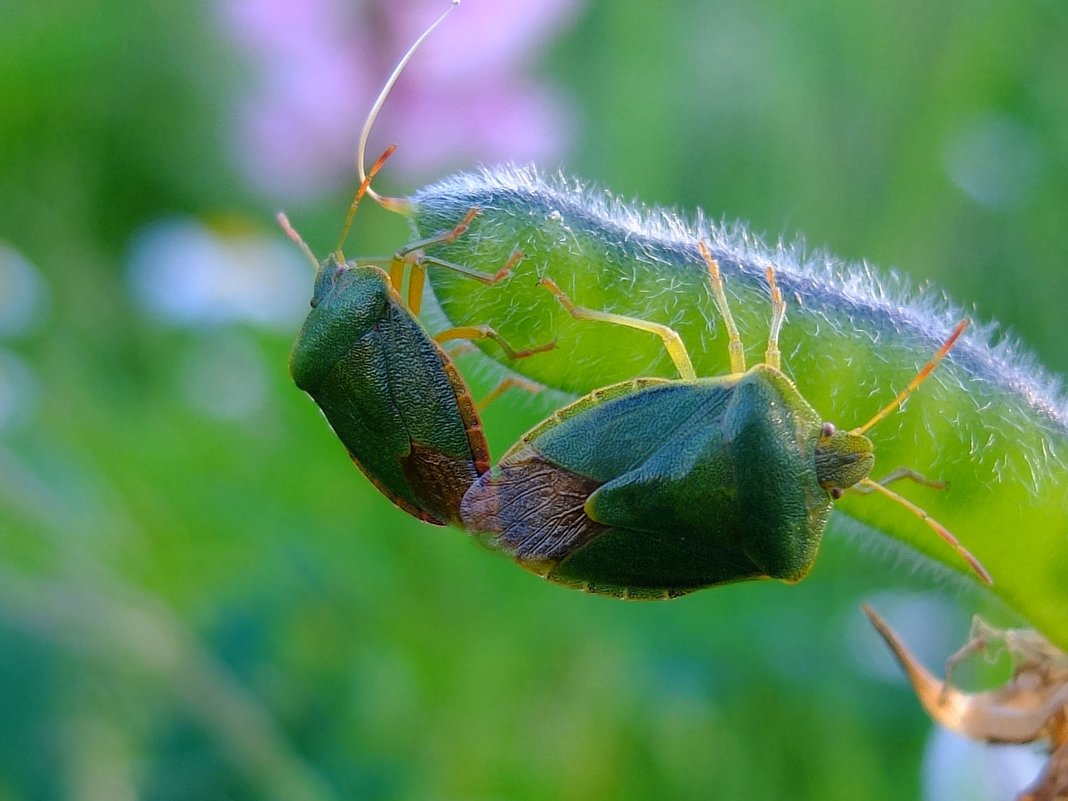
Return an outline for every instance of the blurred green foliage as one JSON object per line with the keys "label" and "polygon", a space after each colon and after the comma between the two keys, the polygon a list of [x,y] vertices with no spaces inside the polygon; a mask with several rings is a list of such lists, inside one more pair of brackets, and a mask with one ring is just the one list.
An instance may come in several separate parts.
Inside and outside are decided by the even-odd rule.
{"label": "blurred green foliage", "polygon": [[[983,600],[968,597],[951,613],[929,576],[912,576],[833,529],[812,577],[797,587],[757,584],[724,588],[665,604],[630,604],[582,595],[539,581],[448,530],[432,529],[394,510],[351,466],[311,403],[290,385],[285,367],[291,336],[238,325],[175,329],[149,317],[131,301],[124,270],[132,236],[148,222],[183,213],[273,235],[273,203],[242,186],[225,147],[229,107],[248,79],[217,33],[210,7],[125,0],[0,4],[0,237],[40,268],[51,298],[30,332],[0,344],[29,366],[38,392],[28,422],[0,434],[0,799],[503,798],[916,798],[926,723],[906,692],[866,666],[883,656],[856,609],[860,598],[928,597],[941,657],[964,636],[966,617]],[[797,231],[843,256],[904,269],[1013,326],[1055,371],[1068,371],[1060,328],[1068,285],[1068,103],[1068,11],[1056,2],[853,3],[690,3],[590,3],[578,24],[541,62],[572,100],[584,131],[565,167],[628,196],[745,219],[773,235]],[[206,416],[184,381],[191,369],[235,340],[268,365],[261,404],[238,420]],[[487,428],[497,454],[558,401],[510,397],[486,412]],[[319,252],[334,238],[347,198],[340,192],[298,210],[302,232]],[[352,252],[389,253],[407,236],[400,222],[368,209],[357,222]],[[985,172],[984,120],[1007,125],[1019,154],[1005,174]],[[469,356],[463,363],[480,395],[490,384]]]}

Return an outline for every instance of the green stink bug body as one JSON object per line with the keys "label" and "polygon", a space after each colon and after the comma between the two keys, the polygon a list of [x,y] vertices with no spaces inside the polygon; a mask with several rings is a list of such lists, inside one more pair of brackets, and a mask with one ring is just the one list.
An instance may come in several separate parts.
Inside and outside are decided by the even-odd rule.
{"label": "green stink bug body", "polygon": [[[295,384],[313,398],[358,467],[379,490],[402,509],[424,521],[441,525],[460,523],[459,502],[474,480],[489,468],[489,452],[477,408],[466,385],[449,356],[438,343],[453,339],[494,339],[512,360],[553,349],[555,342],[516,352],[488,325],[467,325],[448,329],[432,336],[418,320],[427,265],[437,266],[492,285],[507,276],[522,254],[514,250],[502,268],[490,275],[428,254],[424,250],[456,241],[466,231],[479,210],[470,206],[459,222],[399,249],[391,259],[346,261],[340,250],[364,194],[389,207],[391,201],[371,190],[371,180],[396,148],[391,147],[366,171],[364,153],[371,125],[397,76],[425,38],[445,18],[443,13],[407,51],[370,112],[358,145],[360,184],[351,206],[336,250],[320,263],[282,214],[278,221],[317,270],[311,309],[291,353],[290,371]],[[530,383],[510,376],[489,394],[484,404],[511,385],[533,389]],[[409,273],[406,303],[399,293],[407,269]],[[389,265],[388,274],[378,264]]]}
{"label": "green stink bug body", "polygon": [[[468,388],[439,342],[457,338],[494,338],[514,359],[546,350],[549,346],[516,353],[487,326],[451,329],[432,337],[417,319],[426,264],[455,270],[492,284],[508,274],[519,253],[494,275],[487,275],[425,255],[424,248],[459,237],[476,213],[473,209],[453,229],[403,247],[390,261],[389,273],[371,263],[346,262],[340,250],[351,221],[372,177],[392,152],[390,148],[362,179],[336,250],[320,263],[281,214],[280,223],[317,269],[310,311],[291,353],[290,371],[296,385],[315,400],[351,457],[373,484],[400,508],[425,521],[441,525],[460,522],[458,505],[468,488],[489,466],[489,454],[479,415]],[[407,304],[398,292],[406,266],[411,268]]]}
{"label": "green stink bug body", "polygon": [[474,530],[498,532],[497,545],[513,553],[523,566],[561,582],[587,584],[590,591],[632,595],[671,596],[726,582],[763,577],[797,581],[807,574],[832,508],[831,495],[821,487],[813,457],[823,422],[783,374],[761,365],[742,375],[685,381],[641,379],[596,391],[561,411],[535,429],[468,493],[463,506],[465,524]]}
{"label": "green stink bug body", "polygon": [[[435,522],[456,522],[514,556],[525,567],[553,579],[596,592],[631,597],[670,597],[708,586],[761,577],[798,581],[811,569],[834,502],[848,488],[883,492],[923,519],[990,581],[980,565],[929,515],[883,486],[896,478],[925,479],[910,471],[894,471],[879,484],[868,477],[874,463],[873,445],[863,433],[901,403],[944,356],[963,330],[963,322],[904,392],[865,426],[843,433],[823,421],[779,367],[778,335],[786,309],[769,266],[773,314],[765,363],[746,372],[741,340],[729,312],[718,267],[702,240],[699,248],[708,268],[717,309],[728,328],[731,375],[698,380],[679,334],[659,323],[578,308],[544,276],[547,248],[575,254],[599,296],[606,287],[581,256],[583,243],[598,238],[566,220],[552,196],[541,213],[516,207],[519,198],[506,190],[474,193],[486,202],[464,204],[470,193],[453,193],[448,213],[422,192],[411,198],[387,198],[370,189],[363,156],[376,115],[404,66],[443,14],[402,57],[365,121],[356,156],[364,191],[383,207],[412,217],[418,237],[452,224],[465,206],[469,213],[452,232],[416,241],[392,261],[384,298],[393,298],[406,264],[413,266],[407,305],[386,303],[356,280],[323,288],[324,299],[339,291],[336,307],[323,323],[311,315],[294,354],[294,378],[314,395],[357,461],[385,493],[409,511]],[[531,268],[575,318],[606,321],[659,334],[683,380],[635,379],[595,391],[535,428],[491,471],[483,457],[485,444],[466,389],[442,352],[419,346],[434,343],[415,319],[424,279],[422,247],[442,245],[432,262],[492,283],[514,263],[516,242],[531,253]],[[494,263],[489,251],[501,244],[496,232],[512,243],[512,258],[495,277],[459,265]],[[664,254],[621,230],[620,247],[634,250],[639,262],[659,264]],[[510,294],[484,306],[524,315],[542,303],[520,303]],[[683,247],[683,230],[666,218],[676,251],[693,267],[693,238]],[[500,337],[480,326],[464,325],[442,338]],[[475,217],[475,209],[486,210],[476,232],[456,251],[457,234]],[[545,237],[512,236],[509,221],[525,226],[547,225]],[[636,289],[638,275],[614,258],[622,271],[617,284]],[[359,357],[344,348],[368,344],[370,352]],[[371,328],[352,327],[365,311]],[[366,270],[369,265],[338,265],[334,269]],[[394,392],[391,382],[406,382],[405,393]],[[466,434],[469,451],[456,444]],[[583,371],[580,358],[568,366]],[[386,335],[370,343],[372,331]]]}
{"label": "green stink bug body", "polygon": [[331,254],[319,267],[311,309],[290,357],[293,381],[314,399],[355,462],[376,487],[401,508],[425,521],[440,524],[458,521],[459,502],[471,483],[489,467],[488,447],[470,393],[449,358],[406,307],[384,271],[372,265],[344,264]]}
{"label": "green stink bug body", "polygon": [[[547,578],[594,592],[629,597],[672,597],[705,587],[753,578],[802,579],[813,565],[833,504],[843,491],[859,484],[902,499],[868,477],[874,463],[874,447],[864,432],[899,404],[938,363],[964,328],[962,323],[932,361],[897,399],[862,428],[842,432],[824,421],[779,368],[778,331],[786,309],[769,268],[774,313],[765,363],[746,371],[739,338],[727,306],[717,266],[702,244],[717,304],[729,331],[732,373],[723,377],[696,379],[680,339],[666,327],[576,307],[550,280],[543,281],[576,318],[601,320],[659,333],[683,376],[681,380],[646,378],[620,383],[587,395],[532,430],[468,491],[460,508],[465,526],[512,555],[523,566]],[[985,579],[982,569],[943,528],[921,512],[923,518],[962,553]],[[907,471],[892,474],[888,479],[917,476]]]}

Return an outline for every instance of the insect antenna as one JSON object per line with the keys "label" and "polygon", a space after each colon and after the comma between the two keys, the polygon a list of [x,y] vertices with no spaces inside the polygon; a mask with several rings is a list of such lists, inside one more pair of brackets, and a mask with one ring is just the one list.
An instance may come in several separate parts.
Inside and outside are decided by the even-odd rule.
{"label": "insect antenna", "polygon": [[[392,144],[379,158],[374,164],[368,174],[360,183],[350,207],[338,242],[335,251],[340,261],[344,261],[342,253],[342,248],[358,206],[363,197],[369,189],[370,182],[397,147]],[[300,249],[317,272],[321,265],[311,249],[292,225],[285,213],[280,211],[276,215],[276,219],[283,231]]]}
{"label": "insect antenna", "polygon": [[937,366],[951,349],[969,324],[969,320],[965,319],[959,322],[947,339],[928,363],[922,368],[905,389],[900,392],[893,401],[883,408],[870,420],[864,425],[854,429],[851,433],[858,434],[863,434],[880,421],[888,416],[901,405],[908,396],[912,394]]}
{"label": "insect antenna", "polygon": [[286,234],[299,248],[312,265],[314,269],[318,272],[320,265],[311,249],[291,224],[285,213],[280,211],[276,214],[276,219],[282,229]]}
{"label": "insect antenna", "polygon": [[976,557],[962,545],[958,539],[944,526],[932,517],[926,511],[884,485],[869,478],[864,478],[860,483],[867,489],[879,492],[905,508],[925,522],[932,530],[963,558],[982,581],[989,586],[993,584],[993,580],[990,574]]}
{"label": "insect antenna", "polygon": [[342,249],[359,205],[365,194],[372,193],[370,186],[371,181],[396,149],[396,144],[389,146],[375,162],[366,175],[361,175],[361,180],[348,211],[335,250],[340,260],[344,261],[342,253]]}
{"label": "insect antenna", "polygon": [[[460,0],[451,0],[451,4],[424,32],[412,45],[397,64],[377,98],[364,124],[357,148],[357,165],[361,182],[367,179],[364,163],[366,147],[372,127],[384,103],[400,75],[416,51],[452,10],[455,6],[459,5]],[[407,213],[411,203],[406,199],[381,196],[372,189],[368,188],[366,193],[384,208],[401,213]]]}
{"label": "insect antenna", "polygon": [[[993,585],[992,577],[975,556],[969,552],[949,530],[921,508],[884,485],[869,478],[860,481],[864,491],[877,491],[905,508],[924,522],[966,561],[979,578],[987,585]],[[853,430],[852,434],[864,434],[876,424],[887,417],[905,401],[933,371],[952,348],[969,324],[969,320],[964,319],[957,324],[949,336],[932,358],[917,374],[913,379],[892,401],[875,415],[865,424]]]}

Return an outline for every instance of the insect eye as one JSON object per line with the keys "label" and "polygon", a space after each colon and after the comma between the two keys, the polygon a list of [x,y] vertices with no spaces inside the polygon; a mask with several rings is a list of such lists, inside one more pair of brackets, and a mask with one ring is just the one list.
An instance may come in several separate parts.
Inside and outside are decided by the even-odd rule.
{"label": "insect eye", "polygon": [[831,488],[830,491],[831,498],[834,500],[838,500],[843,496],[844,492],[842,488],[837,486]]}
{"label": "insect eye", "polygon": [[836,427],[833,423],[825,422],[822,427],[821,432],[821,437],[826,438],[830,437],[836,433]]}

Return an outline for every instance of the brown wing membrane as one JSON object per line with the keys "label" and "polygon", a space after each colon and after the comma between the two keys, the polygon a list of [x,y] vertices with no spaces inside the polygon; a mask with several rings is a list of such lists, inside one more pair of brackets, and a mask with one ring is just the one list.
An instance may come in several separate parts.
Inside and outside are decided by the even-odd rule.
{"label": "brown wing membrane", "polygon": [[[476,467],[468,460],[447,455],[413,440],[409,456],[400,458],[401,468],[412,490],[419,499],[423,507],[448,522],[458,522],[457,513],[462,497],[477,477]],[[435,519],[428,522],[439,522]]]}
{"label": "brown wing membrane", "polygon": [[601,483],[572,473],[547,460],[531,448],[525,447],[511,456],[509,462],[480,477],[468,492],[461,505],[461,514],[465,527],[474,532],[495,535],[494,545],[511,553],[522,563],[550,567],[604,531],[605,527],[589,519],[584,510],[585,501]]}

